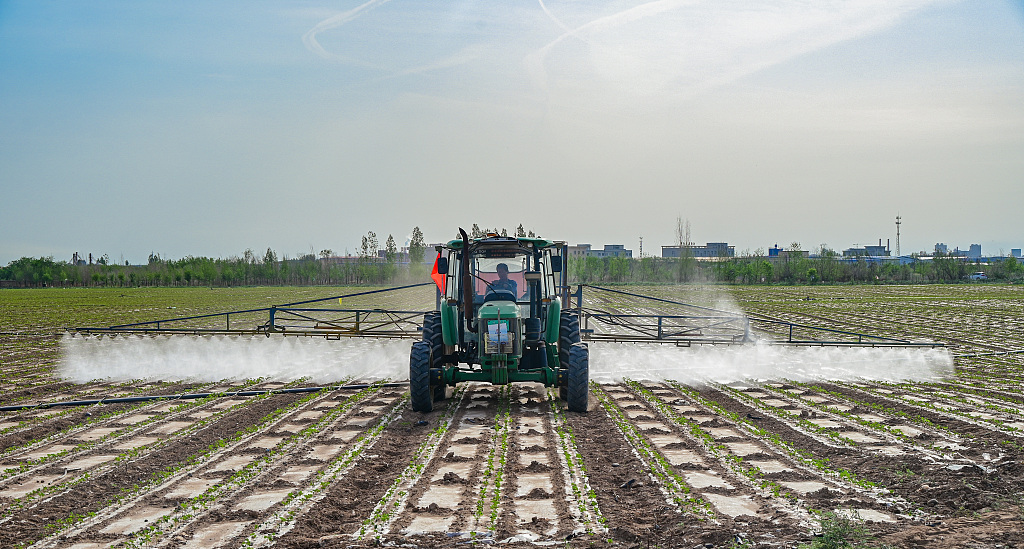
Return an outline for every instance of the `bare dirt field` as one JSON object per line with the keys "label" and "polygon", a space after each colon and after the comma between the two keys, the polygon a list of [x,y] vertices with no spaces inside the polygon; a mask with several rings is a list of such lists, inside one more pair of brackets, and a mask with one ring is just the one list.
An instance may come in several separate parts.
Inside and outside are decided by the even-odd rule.
{"label": "bare dirt field", "polygon": [[[726,299],[739,309],[803,323],[948,344],[956,371],[935,380],[908,382],[861,379],[753,378],[727,382],[627,378],[592,384],[589,414],[569,413],[555,391],[539,385],[459,385],[430,413],[411,412],[406,388],[373,384],[369,388],[15,411],[0,413],[0,547],[76,548],[111,547],[337,547],[389,545],[425,547],[479,544],[649,547],[790,547],[827,541],[818,535],[858,524],[872,537],[864,547],[1024,547],[1024,353],[1024,287],[988,284],[943,286],[757,287],[724,288],[654,287],[631,290],[678,300],[714,303]],[[0,295],[0,406],[102,397],[305,387],[311,380],[252,376],[244,379],[153,379],[145,374],[145,357],[139,357],[139,379],[72,382],[61,377],[63,328],[260,306],[328,293],[321,289],[4,290]],[[405,307],[432,305],[431,295],[410,298]],[[605,309],[629,309],[628,302],[608,302]],[[360,381],[340,374],[333,382]]]}

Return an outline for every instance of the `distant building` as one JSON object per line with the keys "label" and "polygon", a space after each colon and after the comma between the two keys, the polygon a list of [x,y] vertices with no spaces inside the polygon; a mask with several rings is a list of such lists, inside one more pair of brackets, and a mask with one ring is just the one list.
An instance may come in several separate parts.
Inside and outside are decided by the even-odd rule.
{"label": "distant building", "polygon": [[592,246],[589,244],[578,244],[573,246],[568,246],[567,249],[569,257],[574,258],[580,258],[588,256]]}
{"label": "distant building", "polygon": [[735,246],[730,246],[724,242],[715,242],[713,243],[708,243],[704,246],[662,246],[662,257],[668,258],[681,257],[681,251],[685,248],[689,250],[691,257],[698,258],[735,257]]}
{"label": "distant building", "polygon": [[879,245],[869,245],[861,247],[852,247],[843,251],[843,257],[888,257],[890,254],[888,243],[882,246],[881,239],[879,239]]}
{"label": "distant building", "polygon": [[588,244],[579,244],[567,247],[569,257],[577,258],[588,257],[596,257],[600,258],[607,257],[621,257],[632,258],[632,250],[625,249],[624,245],[605,245],[602,250],[593,249],[592,245]]}
{"label": "distant building", "polygon": [[1015,249],[1011,249],[1011,256],[1018,259],[1022,258],[1022,251],[1019,247]]}
{"label": "distant building", "polygon": [[770,260],[775,259],[783,259],[806,258],[810,258],[810,252],[803,250],[789,250],[782,248],[775,244],[774,246],[768,249],[768,257]]}
{"label": "distant building", "polygon": [[936,243],[934,249],[934,253],[937,255],[944,255],[948,254],[948,246],[943,243]]}
{"label": "distant building", "polygon": [[632,250],[626,249],[625,250],[624,245],[605,245],[603,250],[590,250],[589,256],[594,257],[623,257],[632,258]]}
{"label": "distant building", "polygon": [[884,246],[868,245],[870,246],[858,247],[852,247],[843,251],[843,257],[860,257],[864,256],[869,257],[889,257],[889,250]]}
{"label": "distant building", "polygon": [[973,259],[980,259],[982,255],[981,244],[971,244],[967,253],[967,257]]}

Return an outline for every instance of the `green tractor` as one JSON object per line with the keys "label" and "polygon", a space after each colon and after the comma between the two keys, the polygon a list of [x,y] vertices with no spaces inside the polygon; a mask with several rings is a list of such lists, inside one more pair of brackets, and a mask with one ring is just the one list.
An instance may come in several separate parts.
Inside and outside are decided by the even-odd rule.
{"label": "green tractor", "polygon": [[466,381],[488,382],[501,385],[516,382],[537,382],[549,387],[559,387],[559,394],[571,411],[586,412],[588,407],[589,353],[586,344],[581,343],[578,314],[562,310],[562,297],[568,297],[564,259],[566,244],[538,238],[513,238],[491,234],[471,240],[461,228],[461,237],[439,247],[434,277],[438,285],[439,297],[437,309],[424,315],[423,339],[412,344],[410,361],[411,406],[415,411],[430,412],[435,401],[447,399],[449,388]]}

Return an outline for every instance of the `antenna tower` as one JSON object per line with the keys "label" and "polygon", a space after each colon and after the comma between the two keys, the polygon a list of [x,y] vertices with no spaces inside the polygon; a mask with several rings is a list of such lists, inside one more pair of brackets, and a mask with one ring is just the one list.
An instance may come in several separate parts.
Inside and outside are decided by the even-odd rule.
{"label": "antenna tower", "polygon": [[898,258],[901,255],[900,248],[900,234],[901,216],[897,214],[895,223],[897,231],[896,246],[896,254]]}

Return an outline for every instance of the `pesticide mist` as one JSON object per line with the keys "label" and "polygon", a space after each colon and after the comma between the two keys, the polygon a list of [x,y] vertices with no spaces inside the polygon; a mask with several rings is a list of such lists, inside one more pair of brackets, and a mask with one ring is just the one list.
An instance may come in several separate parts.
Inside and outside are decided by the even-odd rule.
{"label": "pesticide mist", "polygon": [[[173,336],[144,337],[134,336],[95,337],[67,336],[62,341],[62,356],[59,372],[63,378],[80,383],[98,379],[116,381],[139,380],[177,380],[210,381],[264,377],[276,381],[290,381],[305,377],[312,383],[330,383],[347,378],[363,381],[408,379],[410,340],[344,338],[339,341],[305,337]],[[627,378],[655,381],[669,379],[696,384],[709,380],[725,383],[747,379],[841,380],[930,381],[953,373],[952,355],[941,349],[802,347],[784,347],[760,344],[746,346],[677,348],[671,345],[591,343],[590,376],[594,381],[611,382]]]}
{"label": "pesticide mist", "polygon": [[346,378],[370,381],[385,379],[407,379],[411,341],[405,340],[348,338],[337,341],[302,337],[178,336],[150,337],[128,336],[102,337],[63,337],[59,374],[64,378],[80,383],[96,379],[123,381],[140,379],[172,381],[177,380],[214,381],[263,377],[277,381],[289,381],[306,377],[311,383],[330,383]]}
{"label": "pesticide mist", "polygon": [[610,382],[628,378],[640,380],[674,380],[695,385],[707,380],[726,383],[748,379],[836,380],[923,381],[936,380],[953,373],[953,358],[945,349],[915,348],[788,347],[765,344],[755,344],[739,346],[678,348],[670,345],[611,343],[590,343],[590,379],[601,382]]}

